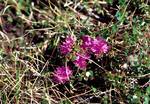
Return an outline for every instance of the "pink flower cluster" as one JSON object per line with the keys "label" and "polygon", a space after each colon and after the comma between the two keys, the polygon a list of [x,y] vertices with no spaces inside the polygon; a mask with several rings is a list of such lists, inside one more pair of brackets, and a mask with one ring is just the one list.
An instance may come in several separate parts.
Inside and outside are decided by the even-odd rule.
{"label": "pink flower cluster", "polygon": [[107,53],[109,48],[109,47],[106,41],[100,37],[93,38],[87,35],[86,35],[82,37],[82,42],[83,40],[81,47],[82,49],[87,51],[92,52],[96,55],[103,54],[103,53]]}
{"label": "pink flower cluster", "polygon": [[76,60],[75,58],[74,64],[81,69],[85,69],[87,65],[87,60],[91,57],[89,55],[85,53],[86,54],[81,54],[77,53],[76,56]]}
{"label": "pink flower cluster", "polygon": [[68,36],[67,37],[64,42],[60,45],[60,52],[64,55],[65,55],[71,52],[74,44],[75,44],[76,39],[75,36],[70,35]]}
{"label": "pink flower cluster", "polygon": [[87,61],[90,59],[90,55],[88,54],[95,54],[97,56],[102,55],[100,54],[107,53],[109,48],[109,47],[106,41],[100,37],[93,38],[87,35],[84,35],[82,38],[82,44],[80,46],[82,50],[84,53],[85,54],[81,54],[77,53],[76,56],[76,60],[74,62],[75,65],[81,69],[85,69],[87,65]]}
{"label": "pink flower cluster", "polygon": [[[107,53],[109,49],[109,47],[106,41],[100,37],[98,37],[94,38],[87,35],[85,35],[81,38],[82,42],[79,47],[80,47],[79,51],[77,53],[76,51],[74,52],[76,56],[75,60],[73,62],[75,65],[76,66],[81,69],[86,69],[87,65],[88,60],[89,62],[90,56],[91,54],[95,54],[93,55],[98,56],[104,53]],[[63,67],[57,67],[55,71],[54,72],[54,78],[57,83],[64,83],[68,81],[69,81],[69,80],[72,75],[72,70],[67,66],[68,67],[61,66]],[[62,43],[59,48],[60,48],[60,50],[61,54],[65,55],[71,53],[71,51],[72,51],[76,41],[76,37],[75,37],[71,35],[69,35],[69,37],[68,35],[63,43],[62,41]]]}
{"label": "pink flower cluster", "polygon": [[70,70],[70,69],[67,65],[66,67],[62,66],[63,67],[57,67],[55,71],[54,72],[54,79],[56,83],[64,83],[70,80],[70,78],[72,74],[72,70]]}

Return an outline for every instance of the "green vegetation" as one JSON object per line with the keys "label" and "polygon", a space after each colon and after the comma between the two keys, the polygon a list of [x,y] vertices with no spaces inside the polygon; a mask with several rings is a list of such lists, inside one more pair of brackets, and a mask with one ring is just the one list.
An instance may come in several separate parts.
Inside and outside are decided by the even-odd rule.
{"label": "green vegetation", "polygon": [[[31,104],[29,103],[38,104],[73,104],[77,103],[84,104],[88,103],[109,104],[150,104],[150,0],[73,0],[0,0],[0,103],[5,104]],[[81,42],[80,38],[85,35],[93,37],[99,36],[104,38],[108,43],[110,47],[108,52],[98,57],[92,56],[88,63],[86,70],[81,70],[75,66],[72,62],[76,58],[73,53],[67,56],[63,56],[60,51],[59,46],[66,39],[64,38],[70,35],[74,35],[77,39],[76,46],[74,49],[74,53],[80,50],[78,46]],[[66,62],[72,68],[73,74],[68,82],[63,84],[59,84],[53,81],[54,72],[58,66],[65,66]]]}

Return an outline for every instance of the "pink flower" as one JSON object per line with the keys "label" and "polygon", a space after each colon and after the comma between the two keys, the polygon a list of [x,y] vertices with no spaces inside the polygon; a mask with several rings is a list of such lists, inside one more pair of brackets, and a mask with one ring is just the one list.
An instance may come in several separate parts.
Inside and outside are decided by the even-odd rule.
{"label": "pink flower", "polygon": [[103,53],[107,53],[109,48],[109,47],[106,41],[100,37],[95,38],[95,39],[87,35],[85,35],[82,37],[82,41],[81,48],[87,52],[91,52],[95,54],[95,55],[99,55]]}
{"label": "pink flower", "polygon": [[74,63],[75,65],[81,69],[85,69],[87,65],[87,61],[90,57],[90,56],[86,54],[82,55],[84,54],[80,55],[79,53],[75,54],[77,55],[75,60]]}
{"label": "pink flower", "polygon": [[62,44],[60,46],[60,52],[65,55],[71,52],[74,44],[76,40],[76,37],[71,35],[69,35],[69,37],[68,35],[63,43],[62,41]]}
{"label": "pink flower", "polygon": [[95,55],[98,55],[103,53],[107,53],[109,48],[109,47],[106,41],[100,37],[95,38],[92,42],[92,45],[90,49],[94,54],[95,52]]}
{"label": "pink flower", "polygon": [[71,76],[72,76],[72,70],[69,70],[71,69],[67,66],[68,67],[61,66],[63,67],[57,67],[55,71],[54,72],[54,78],[55,82],[59,83],[63,83],[63,84],[68,81],[69,81]]}
{"label": "pink flower", "polygon": [[83,50],[87,50],[91,47],[93,39],[94,38],[89,37],[91,36],[85,35],[82,37],[82,43],[81,48],[85,49]]}

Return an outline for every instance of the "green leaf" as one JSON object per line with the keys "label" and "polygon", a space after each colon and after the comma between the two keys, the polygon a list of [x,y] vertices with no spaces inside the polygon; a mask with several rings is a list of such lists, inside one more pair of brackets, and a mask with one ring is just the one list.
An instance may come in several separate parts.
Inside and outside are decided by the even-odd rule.
{"label": "green leaf", "polygon": [[86,77],[91,77],[89,76],[93,77],[93,71],[87,71],[86,73]]}
{"label": "green leaf", "polygon": [[126,1],[124,0],[119,0],[119,5],[123,6],[124,4],[125,6]]}
{"label": "green leaf", "polygon": [[144,99],[144,100],[143,104],[149,104],[150,99],[149,96],[145,96]]}
{"label": "green leaf", "polygon": [[72,104],[67,98],[66,100],[62,100],[60,104]]}
{"label": "green leaf", "polygon": [[150,86],[146,88],[146,92],[149,96],[150,95]]}
{"label": "green leaf", "polygon": [[94,92],[98,91],[97,90],[96,88],[92,86],[93,93]]}
{"label": "green leaf", "polygon": [[112,27],[112,32],[115,33],[118,31],[118,28],[116,24],[113,24]]}
{"label": "green leaf", "polygon": [[107,3],[112,4],[113,2],[113,0],[106,0]]}
{"label": "green leaf", "polygon": [[2,104],[6,104],[7,103],[7,99],[6,94],[2,92],[0,95],[1,97]]}

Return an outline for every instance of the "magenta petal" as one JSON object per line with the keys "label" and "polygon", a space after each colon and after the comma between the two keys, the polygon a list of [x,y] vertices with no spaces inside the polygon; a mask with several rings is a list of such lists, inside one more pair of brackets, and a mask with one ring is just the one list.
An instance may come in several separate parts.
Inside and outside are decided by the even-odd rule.
{"label": "magenta petal", "polygon": [[85,34],[82,38],[82,43],[81,48],[86,49],[90,48],[92,44],[92,40],[93,40],[90,36],[86,35]]}
{"label": "magenta petal", "polygon": [[70,78],[72,75],[72,69],[71,71],[69,67],[65,67],[63,66],[61,67],[57,67],[55,71],[54,72],[54,78],[55,82],[60,83],[64,83],[70,80]]}
{"label": "magenta petal", "polygon": [[76,59],[74,62],[75,65],[81,69],[85,69],[87,65],[87,61],[90,57],[90,56],[86,54],[82,55],[84,54],[81,55],[78,53],[77,52],[76,56],[77,54]]}
{"label": "magenta petal", "polygon": [[97,37],[97,38],[93,40],[91,48],[90,48],[92,52],[96,54],[96,55],[104,53],[107,53],[109,49],[109,47],[106,41],[103,39],[99,37]]}
{"label": "magenta petal", "polygon": [[76,38],[77,37],[73,36],[69,35],[69,37],[68,35],[63,43],[62,41],[62,44],[60,46],[60,50],[61,54],[64,54],[65,55],[71,52],[74,44],[75,44]]}

